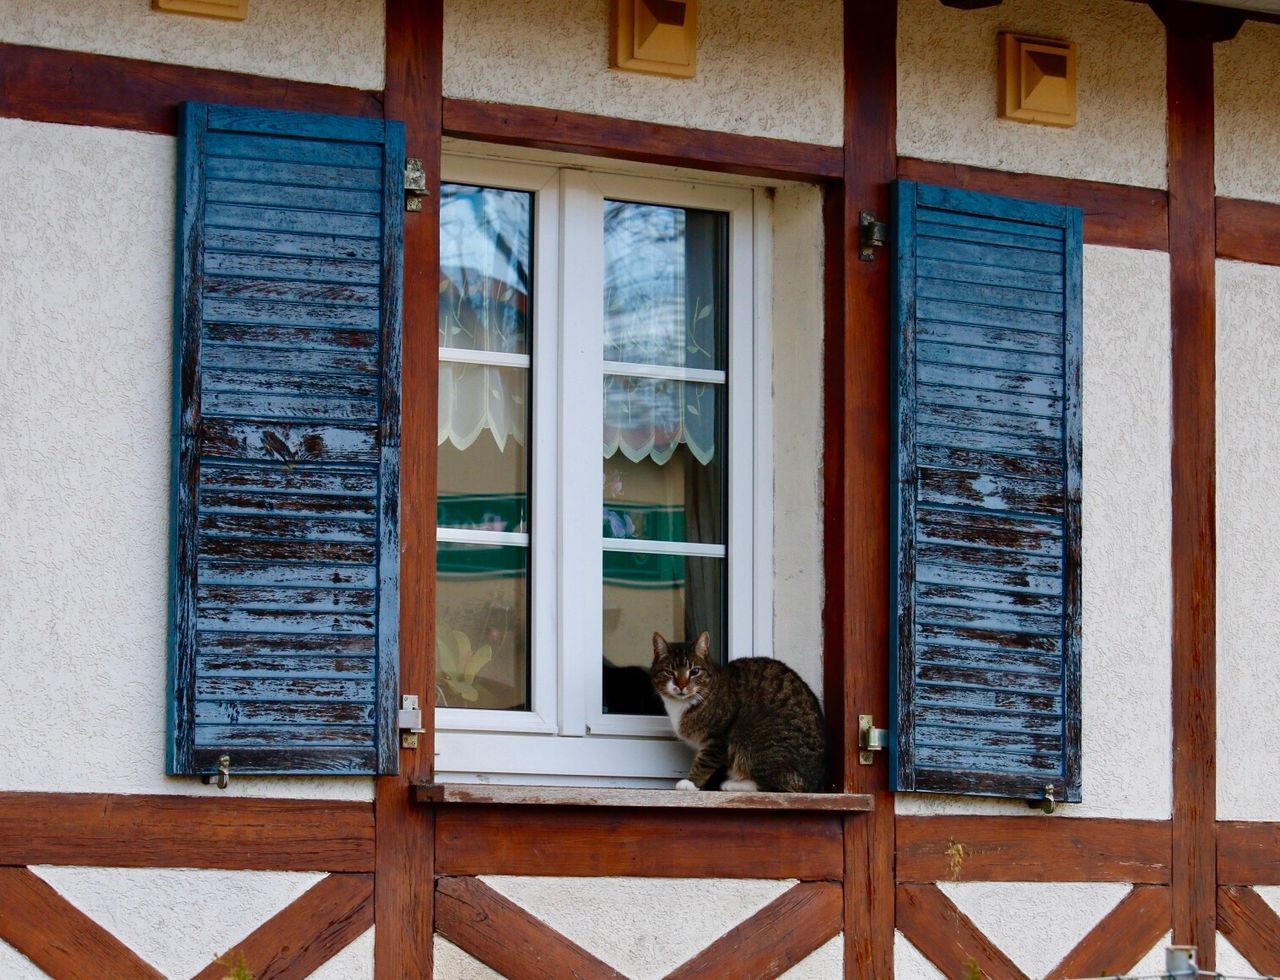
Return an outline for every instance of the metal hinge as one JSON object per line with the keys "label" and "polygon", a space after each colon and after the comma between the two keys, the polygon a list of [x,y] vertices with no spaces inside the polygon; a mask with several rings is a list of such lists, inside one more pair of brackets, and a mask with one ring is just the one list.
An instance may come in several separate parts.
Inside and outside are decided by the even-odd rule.
{"label": "metal hinge", "polygon": [[875,214],[869,211],[861,211],[859,217],[859,235],[860,247],[859,256],[862,261],[874,261],[874,248],[883,247],[887,244],[888,232],[888,227],[886,223],[879,220]]}
{"label": "metal hinge", "polygon": [[1044,788],[1044,798],[1039,800],[1031,799],[1027,801],[1027,805],[1034,809],[1038,809],[1047,814],[1055,813],[1058,803],[1055,798],[1055,790],[1053,784],[1046,784]]}
{"label": "metal hinge", "polygon": [[229,783],[231,762],[230,755],[223,754],[218,757],[218,766],[216,774],[205,774],[201,776],[201,782],[207,785],[215,783],[221,789],[226,789]]}
{"label": "metal hinge", "polygon": [[398,727],[401,733],[401,748],[418,748],[418,735],[426,730],[422,726],[422,712],[419,706],[419,697],[415,695],[404,695],[402,699],[402,705],[398,713]]}
{"label": "metal hinge", "polygon": [[422,209],[422,198],[428,195],[426,184],[426,174],[421,160],[416,158],[407,158],[404,174],[405,210],[419,213]]}
{"label": "metal hinge", "polygon": [[888,745],[888,733],[886,729],[873,727],[873,715],[859,715],[859,762],[863,765],[872,765],[874,757],[872,753],[884,750]]}

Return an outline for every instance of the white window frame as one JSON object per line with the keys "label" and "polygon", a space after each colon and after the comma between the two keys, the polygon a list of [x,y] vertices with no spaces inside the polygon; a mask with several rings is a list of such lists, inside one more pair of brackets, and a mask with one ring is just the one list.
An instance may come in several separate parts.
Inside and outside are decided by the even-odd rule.
{"label": "white window frame", "polygon": [[[527,164],[452,153],[442,156],[442,181],[534,193],[532,358],[442,349],[441,359],[530,367],[530,711],[439,708],[436,711],[437,779],[664,785],[688,772],[690,751],[674,737],[667,718],[608,715],[601,710],[603,550],[671,551],[680,554],[727,554],[728,657],[772,656],[772,455],[769,200],[761,188]],[[613,372],[603,359],[604,208],[605,199],[722,211],[729,216],[728,507],[725,546],[604,540],[600,522],[601,428],[605,371]],[[494,532],[439,529],[438,541],[499,543]],[[710,379],[723,374],[617,365],[623,372]],[[560,379],[572,379],[572,398]]]}

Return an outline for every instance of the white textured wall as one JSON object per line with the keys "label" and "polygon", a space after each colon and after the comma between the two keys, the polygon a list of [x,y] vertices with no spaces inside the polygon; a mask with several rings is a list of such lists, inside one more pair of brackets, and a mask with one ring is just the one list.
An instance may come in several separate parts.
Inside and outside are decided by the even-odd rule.
{"label": "white textured wall", "polygon": [[[0,592],[0,715],[5,721],[0,790],[222,793],[195,780],[164,777],[165,727],[175,142],[169,137],[0,119],[0,574],[9,585]],[[370,779],[233,779],[228,793],[371,799]]]}
{"label": "white textured wall", "polygon": [[1224,196],[1280,202],[1280,168],[1275,165],[1280,156],[1280,61],[1280,25],[1248,21],[1235,40],[1214,45],[1216,118],[1215,135],[1217,192]]}
{"label": "white textured wall", "polygon": [[[1160,187],[1166,186],[1165,41],[1160,22],[1145,5],[1099,0],[1010,0],[987,10],[963,11],[943,7],[935,0],[900,0],[897,151],[902,155],[1001,169]],[[1077,125],[1067,129],[997,119],[997,32],[1004,30],[1069,39],[1079,44]]]}
{"label": "white textured wall", "polygon": [[1276,490],[1280,485],[1280,345],[1280,268],[1223,261],[1217,266],[1217,497],[1218,815],[1220,819],[1275,820],[1280,812],[1280,718],[1280,673],[1277,652],[1280,647],[1280,522],[1277,518]]}
{"label": "white textured wall", "polygon": [[842,141],[842,103],[841,4],[824,0],[707,0],[700,3],[696,78],[674,79],[608,68],[609,0],[567,3],[560,0],[450,0],[445,7],[444,89],[446,96],[548,107],[724,131],[831,144]]}
{"label": "white textured wall", "polygon": [[[1062,815],[1167,819],[1171,812],[1171,634],[1169,269],[1166,253],[1087,246],[1084,265],[1083,480],[1082,804],[1060,808]],[[1036,816],[1021,802],[900,793],[896,806],[903,813],[981,812]]]}
{"label": "white textured wall", "polygon": [[248,18],[238,22],[152,11],[149,0],[8,0],[0,5],[0,41],[80,51],[370,89],[382,89],[384,76],[384,8],[381,0],[250,0]]}

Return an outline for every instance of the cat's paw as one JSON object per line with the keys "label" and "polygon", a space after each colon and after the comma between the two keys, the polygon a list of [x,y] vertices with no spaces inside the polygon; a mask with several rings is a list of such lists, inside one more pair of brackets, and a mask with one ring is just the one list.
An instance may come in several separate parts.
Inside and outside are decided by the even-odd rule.
{"label": "cat's paw", "polygon": [[722,791],[735,792],[756,792],[759,788],[757,783],[753,780],[744,780],[728,779],[723,781],[720,787]]}
{"label": "cat's paw", "polygon": [[685,778],[678,781],[675,788],[678,790],[687,791],[698,791],[698,786],[689,779]]}

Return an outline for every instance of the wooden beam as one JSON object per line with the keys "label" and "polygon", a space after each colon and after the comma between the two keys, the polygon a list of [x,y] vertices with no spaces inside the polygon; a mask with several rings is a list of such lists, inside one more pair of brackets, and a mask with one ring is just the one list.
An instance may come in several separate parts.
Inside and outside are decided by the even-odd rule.
{"label": "wooden beam", "polygon": [[1280,885],[1280,823],[1268,822],[1222,821],[1217,826],[1218,852],[1218,866],[1217,877],[1219,885]]}
{"label": "wooden beam", "polygon": [[898,162],[898,175],[905,179],[1082,208],[1084,215],[1084,237],[1087,244],[1165,251],[1168,247],[1168,201],[1166,192],[1159,189],[1033,174],[1009,172],[956,164],[901,157]]}
{"label": "wooden beam", "polygon": [[681,814],[678,820],[680,847],[655,846],[655,841],[669,841],[675,825],[672,813],[567,807],[504,807],[500,806],[440,807],[436,813],[436,865],[438,874],[472,876],[485,874],[587,876],[798,878],[804,880],[838,880],[843,872],[841,815],[822,813],[776,813],[757,811],[695,811]]}
{"label": "wooden beam", "polygon": [[839,147],[697,129],[544,108],[445,98],[443,124],[445,135],[494,143],[517,145],[665,165],[797,181],[837,180],[842,174],[841,151]]}
{"label": "wooden beam", "polygon": [[44,972],[61,980],[98,980],[103,977],[127,977],[142,980],[163,980],[163,975],[92,919],[77,909],[47,883],[25,868],[0,867],[0,938],[29,959]]}
{"label": "wooden beam", "polygon": [[1212,970],[1216,912],[1215,841],[1216,775],[1215,340],[1215,233],[1213,47],[1211,41],[1169,30],[1167,37],[1169,216],[1172,336],[1172,606],[1173,830],[1173,942],[1199,947],[1202,967]]}
{"label": "wooden beam", "polygon": [[1280,266],[1280,204],[1219,197],[1216,201],[1216,251],[1219,258]]}
{"label": "wooden beam", "polygon": [[1121,900],[1063,959],[1048,975],[1049,980],[1067,980],[1074,977],[1127,974],[1170,929],[1171,901],[1169,887],[1140,884]]}
{"label": "wooden beam", "polygon": [[1100,881],[1169,884],[1171,833],[1169,822],[1108,819],[1046,819],[1030,817],[960,816],[956,817],[899,817],[896,822],[896,873],[898,882],[973,881]]}
{"label": "wooden beam", "polygon": [[826,309],[824,387],[824,565],[825,579],[824,624],[825,702],[839,725],[830,743],[841,747],[833,766],[840,791],[873,794],[875,805],[871,814],[847,817],[844,828],[845,976],[893,976],[893,806],[885,752],[870,766],[860,766],[856,749],[859,714],[871,714],[880,727],[889,724],[889,614],[890,360],[892,259],[882,248],[869,263],[859,259],[859,215],[864,209],[888,220],[891,184],[896,175],[896,57],[898,16],[896,0],[846,0],[844,7],[844,117],[843,196],[827,213],[841,220],[838,229],[828,222],[827,262],[838,261],[842,278],[825,283],[840,290],[839,301],[829,298]]}
{"label": "wooden beam", "polygon": [[373,926],[373,875],[336,874],[325,877],[196,975],[192,980],[226,980],[229,964],[243,963],[256,980],[290,980],[307,977],[349,944]]}
{"label": "wooden beam", "polygon": [[1280,974],[1280,916],[1251,888],[1230,886],[1218,889],[1217,903],[1218,929],[1255,970],[1268,975]]}
{"label": "wooden beam", "polygon": [[623,980],[623,975],[476,878],[441,877],[437,882],[436,903],[436,930],[444,938],[511,980],[540,980],[547,977],[583,978]]}
{"label": "wooden beam", "polygon": [[823,811],[828,812],[865,811],[871,809],[871,796],[858,794],[757,792],[685,792],[669,789],[650,789],[457,783],[443,784],[427,783],[414,786],[414,796],[419,802],[440,805],[464,805],[487,804],[515,806],[582,806],[623,808],[699,810],[760,810],[778,812]]}
{"label": "wooden beam", "polygon": [[437,452],[439,205],[443,44],[443,0],[386,0],[386,115],[406,122],[406,154],[421,161],[427,180],[421,210],[404,215],[404,253],[401,465],[400,692],[418,695],[427,731],[419,735],[416,748],[401,748],[399,775],[380,778],[376,784],[376,892],[375,974],[381,980],[433,975],[434,826],[432,812],[412,801],[412,784],[432,779],[434,759],[435,662],[434,658]]}
{"label": "wooden beam", "polygon": [[365,116],[382,115],[381,93],[350,88],[104,55],[12,44],[0,44],[0,117],[171,134],[177,133],[177,106],[185,100]]}
{"label": "wooden beam", "polygon": [[973,923],[935,884],[908,884],[898,886],[896,893],[896,911],[897,927],[916,948],[947,977],[966,977],[974,974],[975,969],[983,977],[998,977],[1002,980],[1027,980],[1027,975],[978,929]]}
{"label": "wooden beam", "polygon": [[43,864],[124,867],[170,867],[351,872],[370,871],[373,864],[373,811],[368,804],[280,799],[188,797],[173,795],[127,795],[0,792],[0,865]]}

